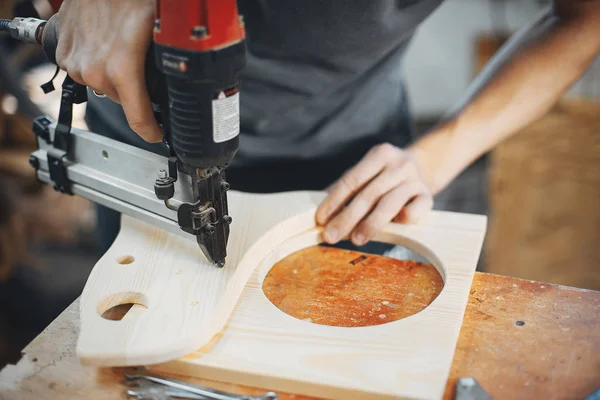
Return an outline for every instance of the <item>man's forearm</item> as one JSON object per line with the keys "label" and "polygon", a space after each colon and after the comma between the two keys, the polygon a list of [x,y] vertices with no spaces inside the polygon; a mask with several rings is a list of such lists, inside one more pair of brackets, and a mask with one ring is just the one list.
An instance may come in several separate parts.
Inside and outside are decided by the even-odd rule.
{"label": "man's forearm", "polygon": [[574,82],[583,74],[600,50],[600,14],[598,1],[580,2],[582,5],[562,10],[560,5],[544,14],[512,38],[492,59],[470,87],[465,97],[452,112],[447,120],[432,132],[420,140],[410,149],[423,169],[424,177],[434,193],[438,192],[474,160],[491,149],[505,138],[522,129],[548,111]]}

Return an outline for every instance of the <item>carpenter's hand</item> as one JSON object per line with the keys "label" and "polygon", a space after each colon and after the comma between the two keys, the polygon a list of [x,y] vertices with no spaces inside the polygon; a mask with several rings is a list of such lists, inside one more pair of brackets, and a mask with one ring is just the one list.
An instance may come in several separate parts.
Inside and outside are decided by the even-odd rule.
{"label": "carpenter's hand", "polygon": [[104,94],[114,101],[121,104],[131,128],[144,139],[149,142],[157,142],[161,140],[161,132],[155,120],[145,82],[145,60],[148,47],[152,38],[155,0],[64,0],[58,15],[58,45],[55,57],[61,69],[65,70],[76,82],[86,85],[100,94]]}
{"label": "carpenter's hand", "polygon": [[420,176],[418,165],[411,153],[389,144],[383,144],[372,148],[357,165],[345,173],[329,190],[329,195],[318,208],[316,216],[318,225],[326,225],[323,236],[324,241],[334,244],[348,236],[355,245],[362,245],[366,243],[390,221],[408,222],[417,220],[430,210],[433,204],[431,192]]}

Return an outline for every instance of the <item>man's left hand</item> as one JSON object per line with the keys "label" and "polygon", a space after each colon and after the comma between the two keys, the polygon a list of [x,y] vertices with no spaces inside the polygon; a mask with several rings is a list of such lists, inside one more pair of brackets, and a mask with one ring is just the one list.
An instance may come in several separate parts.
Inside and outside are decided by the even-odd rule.
{"label": "man's left hand", "polygon": [[381,144],[370,150],[357,165],[350,169],[328,190],[329,195],[318,208],[316,216],[317,223],[324,226],[323,241],[333,244],[347,237],[356,245],[361,246],[371,240],[389,221],[402,222],[411,222],[419,219],[433,207],[433,201],[431,191],[423,180],[418,163],[410,151],[401,149],[389,144]]}

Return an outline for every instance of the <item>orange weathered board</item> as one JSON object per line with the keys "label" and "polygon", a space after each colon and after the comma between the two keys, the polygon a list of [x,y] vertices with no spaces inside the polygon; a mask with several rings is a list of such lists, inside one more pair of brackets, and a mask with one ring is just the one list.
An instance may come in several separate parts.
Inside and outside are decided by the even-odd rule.
{"label": "orange weathered board", "polygon": [[426,307],[438,296],[443,286],[443,280],[436,268],[432,265],[414,261],[396,259],[370,254],[321,246],[313,246],[294,253],[277,263],[266,276],[262,287],[266,297],[278,308],[289,315],[315,323],[326,325],[353,327],[377,325],[401,319],[417,313]]}

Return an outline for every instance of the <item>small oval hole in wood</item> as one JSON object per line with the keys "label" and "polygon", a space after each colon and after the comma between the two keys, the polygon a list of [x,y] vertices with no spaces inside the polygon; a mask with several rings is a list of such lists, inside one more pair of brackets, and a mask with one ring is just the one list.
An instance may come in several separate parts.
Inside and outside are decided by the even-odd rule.
{"label": "small oval hole in wood", "polygon": [[101,316],[102,318],[113,321],[120,321],[127,315],[131,312],[132,307],[137,306],[133,313],[139,313],[137,312],[147,309],[143,305],[132,303],[125,303],[112,307],[104,312]]}
{"label": "small oval hole in wood", "polygon": [[97,313],[103,318],[112,321],[120,321],[124,319],[131,319],[142,314],[148,307],[148,299],[144,294],[136,292],[123,292],[108,296],[98,304]]}
{"label": "small oval hole in wood", "polygon": [[122,265],[125,265],[133,263],[135,261],[135,257],[131,255],[124,255],[126,256],[122,256],[117,259],[117,262]]}

